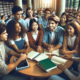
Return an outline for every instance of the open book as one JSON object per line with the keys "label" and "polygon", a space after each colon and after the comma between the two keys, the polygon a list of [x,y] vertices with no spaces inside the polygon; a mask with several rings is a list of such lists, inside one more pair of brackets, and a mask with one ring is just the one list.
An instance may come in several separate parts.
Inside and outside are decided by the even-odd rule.
{"label": "open book", "polygon": [[63,64],[64,65],[67,61],[68,60],[55,56],[54,55],[51,59],[51,61],[57,65],[59,64]]}
{"label": "open book", "polygon": [[49,56],[46,55],[42,53],[39,53],[35,51],[32,51],[28,53],[28,58],[32,60],[35,59],[36,61],[40,61],[45,59],[49,57]]}
{"label": "open book", "polygon": [[55,50],[51,53],[48,52],[47,49],[44,49],[44,54],[51,54],[49,55],[53,54],[59,56],[59,49]]}

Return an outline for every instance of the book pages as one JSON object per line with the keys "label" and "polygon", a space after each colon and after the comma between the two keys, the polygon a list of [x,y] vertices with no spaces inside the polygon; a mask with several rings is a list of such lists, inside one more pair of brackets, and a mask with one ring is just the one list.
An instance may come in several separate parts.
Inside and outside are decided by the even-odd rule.
{"label": "book pages", "polygon": [[55,56],[54,55],[51,59],[51,61],[57,65],[59,64],[63,64],[64,65],[67,61],[68,60]]}
{"label": "book pages", "polygon": [[40,61],[48,58],[49,56],[46,55],[42,53],[40,55],[35,58],[35,60]]}
{"label": "book pages", "polygon": [[32,51],[28,53],[28,58],[32,59],[40,53],[33,51]]}
{"label": "book pages", "polygon": [[49,55],[53,54],[59,56],[59,49],[55,50],[51,53],[48,52],[47,49],[44,49],[44,54],[51,54]]}

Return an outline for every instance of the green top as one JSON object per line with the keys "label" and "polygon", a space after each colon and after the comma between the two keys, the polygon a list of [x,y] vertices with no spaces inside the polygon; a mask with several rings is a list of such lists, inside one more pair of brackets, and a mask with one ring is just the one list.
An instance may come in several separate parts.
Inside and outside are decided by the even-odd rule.
{"label": "green top", "polygon": [[47,59],[40,61],[39,62],[42,67],[46,70],[48,70],[48,69],[56,67],[56,63],[55,65],[48,57]]}
{"label": "green top", "polygon": [[60,26],[65,29],[67,27],[65,26],[67,25],[63,26],[60,24],[57,25]]}

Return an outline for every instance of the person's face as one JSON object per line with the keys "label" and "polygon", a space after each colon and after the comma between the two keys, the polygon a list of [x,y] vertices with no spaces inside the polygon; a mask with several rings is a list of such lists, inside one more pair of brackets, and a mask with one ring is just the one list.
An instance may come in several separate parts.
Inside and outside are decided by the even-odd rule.
{"label": "person's face", "polygon": [[50,20],[49,21],[49,29],[54,32],[56,29],[57,25],[54,21]]}
{"label": "person's face", "polygon": [[7,41],[7,37],[8,35],[6,31],[6,30],[0,34],[0,41]]}
{"label": "person's face", "polygon": [[38,27],[38,25],[35,21],[34,23],[33,21],[32,28],[33,31],[37,31]]}
{"label": "person's face", "polygon": [[44,14],[44,16],[47,20],[50,15],[50,11],[46,11]]}
{"label": "person's face", "polygon": [[70,25],[69,25],[67,30],[69,35],[71,35],[75,33],[75,29]]}
{"label": "person's face", "polygon": [[61,18],[61,22],[64,23],[65,23],[67,19],[66,16],[67,15],[63,15]]}
{"label": "person's face", "polygon": [[19,23],[16,23],[15,25],[15,29],[16,33],[20,33],[21,31],[21,27]]}
{"label": "person's face", "polygon": [[42,13],[42,11],[39,11],[40,16]]}
{"label": "person's face", "polygon": [[32,16],[33,13],[31,9],[27,11],[27,14],[30,16]]}
{"label": "person's face", "polygon": [[14,17],[18,20],[20,20],[22,16],[22,12],[20,11],[19,11],[15,13]]}
{"label": "person's face", "polygon": [[80,13],[78,13],[76,19],[79,23],[80,21]]}

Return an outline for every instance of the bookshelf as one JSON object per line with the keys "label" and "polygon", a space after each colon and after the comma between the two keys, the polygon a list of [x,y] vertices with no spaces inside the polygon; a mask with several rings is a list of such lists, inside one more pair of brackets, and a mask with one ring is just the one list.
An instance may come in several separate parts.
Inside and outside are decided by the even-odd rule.
{"label": "bookshelf", "polygon": [[5,15],[6,20],[8,17],[7,16],[12,14],[13,3],[12,2],[0,1],[0,11],[1,15]]}

